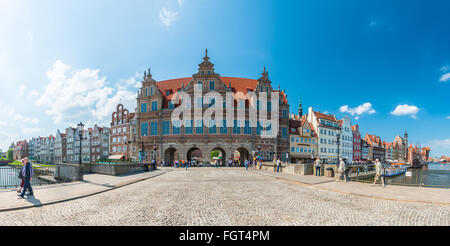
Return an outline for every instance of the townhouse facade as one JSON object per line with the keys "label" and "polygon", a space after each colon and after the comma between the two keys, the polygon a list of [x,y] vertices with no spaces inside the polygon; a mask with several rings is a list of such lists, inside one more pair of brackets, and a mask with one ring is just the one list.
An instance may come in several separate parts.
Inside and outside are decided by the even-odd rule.
{"label": "townhouse facade", "polygon": [[55,163],[65,163],[67,162],[67,158],[66,141],[66,135],[65,133],[61,133],[59,129],[58,128],[55,138]]}
{"label": "townhouse facade", "polygon": [[135,113],[130,113],[128,109],[124,108],[123,104],[117,104],[116,111],[112,113],[111,129],[110,138],[110,147],[109,151],[111,155],[118,156],[123,156],[123,159],[128,160],[137,161],[137,149],[136,124]]}
{"label": "townhouse facade", "polygon": [[359,125],[357,124],[353,126],[352,125],[353,141],[353,160],[356,161],[361,161],[362,159],[362,152],[361,139],[361,135],[359,129]]}
{"label": "townhouse facade", "polygon": [[317,135],[311,123],[307,119],[307,115],[300,116],[302,117],[294,116],[289,120],[290,150],[290,162],[295,163],[313,163],[316,157],[317,159],[318,157],[317,149],[318,145],[317,140]]}
{"label": "townhouse facade", "polygon": [[344,159],[347,163],[352,163],[353,159],[353,132],[351,126],[351,120],[348,116],[344,116],[342,120],[338,121],[339,124],[341,128],[341,132],[339,142],[340,146],[339,150],[340,154],[340,157]]}
{"label": "townhouse facade", "polygon": [[385,150],[383,147],[382,142],[380,137],[375,135],[366,134],[365,138],[364,139],[368,144],[368,156],[370,157],[367,159],[373,162],[377,159],[381,161],[385,161]]}
{"label": "townhouse facade", "polygon": [[317,136],[318,140],[318,155],[322,162],[323,163],[336,163],[338,154],[337,141],[337,131],[339,127],[338,121],[334,115],[329,115],[314,111],[312,107],[309,107],[308,112],[308,120],[316,131]]}
{"label": "townhouse facade", "polygon": [[91,147],[91,163],[95,163],[96,161],[103,160],[108,158],[110,154],[110,129],[105,127],[100,127],[96,125],[95,125],[92,130]]}

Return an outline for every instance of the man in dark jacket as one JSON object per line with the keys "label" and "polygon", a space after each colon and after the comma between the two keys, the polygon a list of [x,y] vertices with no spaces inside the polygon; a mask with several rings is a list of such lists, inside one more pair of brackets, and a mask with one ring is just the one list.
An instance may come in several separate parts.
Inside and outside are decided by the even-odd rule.
{"label": "man in dark jacket", "polygon": [[34,196],[33,191],[31,185],[32,178],[33,174],[33,169],[32,165],[29,161],[27,157],[25,157],[24,160],[25,166],[22,170],[22,174],[24,178],[24,189],[23,187],[22,192],[19,196],[19,198],[24,198],[25,193],[28,189],[29,192],[29,195],[27,196]]}

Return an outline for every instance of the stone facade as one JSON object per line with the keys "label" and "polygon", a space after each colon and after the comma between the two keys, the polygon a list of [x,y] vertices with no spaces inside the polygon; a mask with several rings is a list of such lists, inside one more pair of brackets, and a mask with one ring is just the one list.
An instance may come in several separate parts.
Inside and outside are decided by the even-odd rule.
{"label": "stone facade", "polygon": [[[286,160],[289,152],[288,131],[289,107],[284,91],[274,90],[268,77],[268,72],[264,70],[261,78],[257,80],[229,77],[222,77],[214,71],[214,66],[206,54],[196,73],[192,77],[156,82],[149,71],[144,76],[137,100],[137,143],[140,160],[149,161],[156,159],[158,163],[162,161],[171,162],[175,159],[191,160],[194,152],[201,153],[203,162],[211,162],[211,151],[216,150],[221,151],[222,161],[239,156],[240,162],[250,158],[259,151],[261,156],[266,160],[271,160],[276,157]],[[186,92],[193,101],[183,101],[184,106],[190,110],[193,116],[195,111],[201,112],[203,116],[208,109],[214,107],[216,101],[203,102],[203,98],[207,92],[215,92],[224,99],[227,92],[235,93],[234,105],[224,105],[229,109],[234,111],[236,116],[239,110],[245,113],[245,120],[235,120],[233,124],[225,122],[224,127],[205,127],[203,120],[187,122],[185,126],[177,127],[171,120],[172,112],[182,104],[172,104],[171,100],[177,92]],[[268,92],[267,101],[271,101],[270,92],[280,92],[280,101],[278,113],[279,117],[279,130],[276,138],[265,138],[260,136],[261,127],[250,127],[249,110],[250,101],[244,98],[248,92],[253,92],[258,96],[263,92]],[[259,100],[257,106],[271,112],[271,105],[259,105]],[[201,88],[203,93],[199,95],[193,93]],[[206,107],[205,103],[209,103],[210,107]]]}

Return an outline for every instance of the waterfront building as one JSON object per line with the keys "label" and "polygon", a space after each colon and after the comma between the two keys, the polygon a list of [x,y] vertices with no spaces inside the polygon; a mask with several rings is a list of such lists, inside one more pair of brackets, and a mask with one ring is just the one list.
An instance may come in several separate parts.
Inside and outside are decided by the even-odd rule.
{"label": "waterfront building", "polygon": [[67,162],[70,163],[77,163],[75,160],[75,156],[79,155],[78,154],[78,152],[75,152],[75,143],[78,141],[75,141],[79,138],[77,137],[78,133],[77,129],[72,127],[68,127],[65,131],[66,139],[66,154]]}
{"label": "waterfront building", "polygon": [[[91,144],[92,132],[92,128],[88,128],[87,130],[83,130],[82,132],[81,145],[81,159],[83,164],[87,164],[91,163]],[[79,138],[77,142],[79,143]]]}
{"label": "waterfront building", "polygon": [[316,131],[317,136],[318,140],[318,153],[319,157],[323,163],[336,163],[337,161],[338,148],[337,147],[337,135],[336,133],[339,128],[338,121],[334,115],[329,115],[314,111],[312,107],[309,107],[308,112],[308,120]]}
{"label": "waterfront building", "polygon": [[307,114],[300,117],[297,115],[293,115],[289,121],[290,155],[290,162],[295,163],[313,163],[314,159],[318,157],[317,148],[318,147],[317,140],[317,135],[311,123],[307,119]]}
{"label": "waterfront building", "polygon": [[405,132],[403,138],[397,135],[394,139],[392,147],[393,148],[392,153],[393,151],[392,158],[393,160],[401,162],[406,162],[408,159],[408,136],[407,132]]}
{"label": "waterfront building", "polygon": [[55,153],[54,162],[57,163],[64,163],[67,161],[66,157],[67,159],[66,153],[67,155],[66,148],[66,136],[63,132],[62,134],[58,128],[55,139]]}
{"label": "waterfront building", "polygon": [[[153,79],[150,71],[145,73],[141,88],[138,93],[136,114],[137,118],[137,144],[139,155],[139,160],[148,161],[156,159],[158,163],[163,160],[170,163],[176,158],[192,161],[194,152],[199,159],[205,162],[211,162],[211,152],[217,150],[222,155],[222,164],[226,159],[238,159],[242,162],[258,153],[265,160],[269,161],[278,156],[283,161],[287,160],[289,153],[288,129],[289,125],[289,107],[286,94],[281,89],[276,90],[272,88],[272,83],[269,79],[268,72],[264,69],[262,76],[258,80],[232,77],[223,77],[214,71],[214,65],[206,53],[202,62],[198,66],[198,70],[192,77],[172,79],[158,82]],[[238,112],[244,112],[246,116],[242,119],[234,118],[233,122],[226,122],[225,117],[222,122],[211,121],[207,123],[200,119],[173,123],[171,119],[172,112],[181,104],[172,104],[171,100],[177,92],[183,92],[190,96],[191,101],[186,99],[183,103],[193,116],[195,112],[200,112],[203,116],[207,110],[216,107],[215,99],[204,101],[204,97],[208,92],[213,92],[225,101],[227,91],[234,94],[234,100],[228,104],[224,103],[223,112],[225,116],[227,109],[233,110],[235,117]],[[267,104],[262,104],[260,100],[251,104],[261,111],[269,114],[268,119],[272,113],[271,92],[278,92],[280,96],[278,113],[279,119],[278,123],[279,127],[275,138],[267,138],[261,136],[262,128],[259,124],[255,128],[250,125],[251,120],[249,116],[250,101],[245,96],[251,91],[259,98],[263,91],[267,93]],[[205,127],[209,123],[213,127]],[[177,124],[185,123],[181,127]]]}
{"label": "waterfront building", "polygon": [[36,138],[32,137],[34,138],[31,138],[28,142],[28,151],[29,149],[28,155],[29,159],[33,161],[35,160],[35,152],[34,154],[36,142]]}
{"label": "waterfront building", "polygon": [[362,159],[362,154],[361,139],[361,135],[359,129],[359,125],[357,124],[353,126],[352,125],[353,141],[353,160],[356,161],[361,161]]}
{"label": "waterfront building", "polygon": [[340,157],[346,160],[347,163],[352,163],[353,159],[353,132],[351,126],[351,119],[347,116],[346,116],[342,118],[344,119],[338,121],[339,124],[341,128],[341,133],[339,141],[340,145],[339,152],[340,150]]}
{"label": "waterfront building", "polygon": [[375,135],[366,134],[365,138],[363,139],[367,142],[368,146],[368,156],[370,161],[374,161],[377,159],[381,160],[379,161],[384,161],[385,159],[385,151],[382,145],[382,142],[380,137]]}
{"label": "waterfront building", "polygon": [[44,147],[43,160],[41,160],[42,163],[49,164],[54,164],[54,163],[55,137],[52,135],[48,136],[50,137],[45,137],[44,142]]}
{"label": "waterfront building", "polygon": [[119,158],[121,159],[137,161],[137,157],[136,155],[137,151],[136,130],[136,124],[135,113],[130,113],[128,109],[124,108],[123,104],[117,104],[116,111],[112,113],[111,129],[110,140],[110,154],[113,156],[120,156]]}
{"label": "waterfront building", "polygon": [[106,127],[99,127],[95,125],[92,131],[91,146],[91,163],[94,163],[99,160],[103,160],[108,158],[110,153],[109,150],[110,148],[109,144],[110,140],[110,129]]}
{"label": "waterfront building", "polygon": [[422,163],[422,157],[421,148],[416,145],[417,146],[413,146],[411,143],[410,146],[408,148],[408,157],[407,162],[410,164],[414,165],[420,163]]}
{"label": "waterfront building", "polygon": [[422,150],[421,155],[422,153],[422,160],[427,161],[425,162],[430,162],[430,158],[429,154],[431,149],[428,147],[423,147]]}
{"label": "waterfront building", "polygon": [[13,156],[14,160],[20,160],[23,158],[28,156],[28,144],[26,140],[22,141],[18,141],[14,146],[13,151]]}
{"label": "waterfront building", "polygon": [[45,137],[39,137],[37,147],[37,163],[41,163],[44,162],[45,158]]}
{"label": "waterfront building", "polygon": [[369,159],[369,149],[368,151],[369,146],[367,142],[363,139],[361,139],[361,160],[364,161],[368,161]]}
{"label": "waterfront building", "polygon": [[383,147],[385,150],[385,160],[390,161],[394,160],[393,159],[393,143],[386,143],[384,140],[383,142]]}

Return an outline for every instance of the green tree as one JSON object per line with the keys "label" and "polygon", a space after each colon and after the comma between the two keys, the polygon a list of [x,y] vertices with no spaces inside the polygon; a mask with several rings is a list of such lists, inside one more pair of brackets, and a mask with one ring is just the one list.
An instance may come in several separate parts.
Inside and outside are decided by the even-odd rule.
{"label": "green tree", "polygon": [[10,148],[7,152],[7,159],[12,161],[13,159],[13,150],[11,149]]}
{"label": "green tree", "polygon": [[211,152],[211,159],[215,157],[219,157],[220,153],[220,151],[216,150],[215,150]]}

